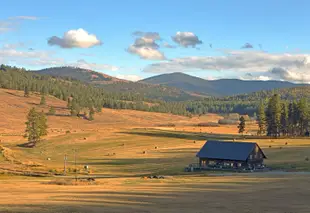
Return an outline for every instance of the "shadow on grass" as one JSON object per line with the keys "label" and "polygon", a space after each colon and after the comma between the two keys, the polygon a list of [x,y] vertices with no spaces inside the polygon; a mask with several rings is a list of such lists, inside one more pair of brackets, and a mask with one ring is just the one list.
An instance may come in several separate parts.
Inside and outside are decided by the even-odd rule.
{"label": "shadow on grass", "polygon": [[219,139],[228,140],[232,140],[236,138],[241,138],[241,137],[237,135],[221,134],[217,134],[197,133],[189,132],[181,131],[183,132],[178,131],[174,131],[154,130],[149,130],[137,129],[132,130],[134,131],[128,132],[119,132],[123,134],[136,135],[153,137],[157,137],[176,138],[182,139],[197,140],[214,140]]}

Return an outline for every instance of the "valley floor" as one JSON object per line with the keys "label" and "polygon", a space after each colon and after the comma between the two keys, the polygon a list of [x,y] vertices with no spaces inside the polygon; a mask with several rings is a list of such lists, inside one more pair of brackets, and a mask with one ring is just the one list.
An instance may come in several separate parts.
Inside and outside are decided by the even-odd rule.
{"label": "valley floor", "polygon": [[47,180],[34,179],[30,178],[24,179],[7,179],[1,178],[0,205],[0,212],[43,212],[72,213],[85,212],[89,213],[114,212],[188,212],[233,213],[258,213],[262,212],[267,213],[305,213],[309,212],[310,206],[309,202],[310,186],[310,180],[309,176],[297,175],[278,175],[256,176],[252,174],[247,175],[221,176],[214,177],[206,175],[184,176],[180,176],[162,180],[146,180],[139,178],[126,178],[104,179],[99,180],[98,185],[86,186],[68,186],[46,185]]}
{"label": "valley floor", "polygon": [[[47,106],[39,106],[40,94],[33,94],[26,99],[21,91],[0,90],[0,115],[5,119],[0,119],[0,174],[0,212],[62,212],[66,213],[77,212],[177,212],[262,213],[289,213],[310,212],[309,196],[310,192],[310,161],[310,140],[306,138],[292,138],[274,139],[251,136],[257,129],[256,125],[247,127],[248,132],[245,139],[238,135],[236,126],[198,127],[197,123],[216,122],[221,117],[213,114],[191,118],[159,113],[104,109],[95,115],[95,120],[91,122],[83,119],[70,117],[66,102],[47,96]],[[186,173],[183,168],[196,161],[195,155],[203,145],[207,139],[254,141],[258,143],[268,157],[265,164],[277,170],[293,171],[293,173],[236,174],[222,175],[215,173]],[[31,107],[47,112],[50,106],[56,107],[56,116],[48,116],[49,135],[33,149],[20,146],[27,141],[22,136],[24,131],[26,115]],[[97,179],[97,185],[59,185],[47,183],[60,181],[61,177],[37,177],[11,176],[12,173],[35,173],[63,174],[64,154],[68,157],[66,175],[73,176],[76,167],[79,176],[86,175],[114,176],[118,178],[105,178]],[[142,179],[141,176],[156,174],[170,176],[165,179]],[[89,168],[89,173],[83,168],[86,164]],[[307,171],[304,173],[295,173],[299,171]]]}

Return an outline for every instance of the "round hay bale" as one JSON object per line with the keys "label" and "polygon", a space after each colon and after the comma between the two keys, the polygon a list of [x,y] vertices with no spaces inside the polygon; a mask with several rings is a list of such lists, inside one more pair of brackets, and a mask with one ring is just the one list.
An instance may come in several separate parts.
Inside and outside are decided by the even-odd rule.
{"label": "round hay bale", "polygon": [[88,138],[84,137],[84,141],[85,140]]}
{"label": "round hay bale", "polygon": [[144,151],[143,150],[143,154],[146,154],[148,152]]}
{"label": "round hay bale", "polygon": [[49,157],[46,159],[49,161],[52,159]]}
{"label": "round hay bale", "polygon": [[155,149],[158,149],[157,145],[156,147],[155,145]]}
{"label": "round hay bale", "polygon": [[196,141],[193,141],[193,143],[196,143]]}
{"label": "round hay bale", "polygon": [[288,145],[287,141],[285,144],[286,145]]}
{"label": "round hay bale", "polygon": [[269,149],[270,148],[273,146],[269,145]]}

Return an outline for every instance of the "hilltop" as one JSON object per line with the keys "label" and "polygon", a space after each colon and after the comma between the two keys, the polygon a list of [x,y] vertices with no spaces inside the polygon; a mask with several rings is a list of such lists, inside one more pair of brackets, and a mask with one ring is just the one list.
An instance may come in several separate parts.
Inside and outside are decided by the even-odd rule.
{"label": "hilltop", "polygon": [[116,78],[106,74],[87,69],[80,68],[76,67],[71,67],[65,66],[67,67],[56,67],[48,68],[36,71],[33,71],[38,74],[47,75],[58,77],[68,77],[74,79],[79,80],[86,83],[101,84],[105,84],[117,82],[128,82],[125,80]]}
{"label": "hilltop", "polygon": [[51,76],[58,77],[65,77],[71,79],[78,80],[84,83],[90,84],[104,89],[106,91],[114,93],[133,94],[141,96],[150,99],[154,99],[168,101],[181,101],[198,99],[199,97],[193,94],[186,92],[181,89],[163,85],[154,85],[136,82],[129,81],[116,78],[103,73],[91,70],[74,67],[54,67],[52,68],[47,68],[42,70],[34,71],[34,73],[38,74]]}
{"label": "hilltop", "polygon": [[175,87],[188,92],[199,93],[208,96],[228,96],[246,93],[250,93],[262,90],[268,90],[295,87],[299,85],[290,82],[280,81],[247,81],[235,79],[206,80],[201,78],[178,72],[175,73],[158,75],[140,81],[140,82],[158,85],[163,85],[171,87]]}

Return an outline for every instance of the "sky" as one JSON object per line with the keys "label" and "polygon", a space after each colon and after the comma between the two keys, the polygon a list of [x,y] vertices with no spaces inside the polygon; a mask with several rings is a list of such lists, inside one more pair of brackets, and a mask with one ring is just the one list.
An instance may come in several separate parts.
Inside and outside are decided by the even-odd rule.
{"label": "sky", "polygon": [[10,0],[1,2],[0,25],[0,63],[22,67],[32,70],[58,66],[75,66],[102,72],[112,76],[134,81],[156,75],[174,72],[181,72],[211,80],[225,78],[233,78],[245,80],[282,80],[300,83],[310,83],[310,29],[309,25],[310,15],[309,11],[310,1],[304,0],[262,0],[258,1],[238,0],[193,0],[189,1],[163,0],[152,1],[134,0],[127,1],[89,0],[85,1],[61,0],[54,0],[48,3],[41,0]]}

